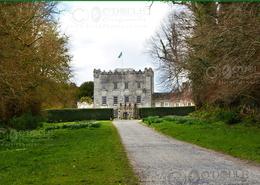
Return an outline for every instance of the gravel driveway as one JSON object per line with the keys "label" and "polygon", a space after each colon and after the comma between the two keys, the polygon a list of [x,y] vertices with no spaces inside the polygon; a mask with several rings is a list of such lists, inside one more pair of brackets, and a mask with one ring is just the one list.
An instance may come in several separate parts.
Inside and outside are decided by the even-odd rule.
{"label": "gravel driveway", "polygon": [[215,152],[190,144],[173,139],[158,133],[152,129],[138,123],[138,121],[132,120],[115,120],[113,123],[117,128],[121,137],[129,158],[133,166],[135,171],[140,178],[141,184],[150,185],[260,185],[260,167],[247,164],[243,161]]}

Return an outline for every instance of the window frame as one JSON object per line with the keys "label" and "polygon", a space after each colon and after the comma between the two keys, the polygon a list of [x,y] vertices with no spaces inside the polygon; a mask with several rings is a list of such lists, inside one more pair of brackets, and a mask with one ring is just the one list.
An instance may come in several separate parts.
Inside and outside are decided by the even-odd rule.
{"label": "window frame", "polygon": [[[113,105],[118,105],[118,96],[113,96]],[[115,101],[115,100],[117,100]],[[116,103],[115,103],[116,102]]]}
{"label": "window frame", "polygon": [[[101,99],[101,104],[103,105],[107,105],[107,97],[106,96],[102,96]],[[105,103],[104,104],[104,102],[105,102]]]}
{"label": "window frame", "polygon": [[124,85],[125,85],[125,89],[128,89],[129,83],[130,82],[125,82]]}
{"label": "window frame", "polygon": [[114,89],[118,89],[118,82],[113,82],[114,88]]}
{"label": "window frame", "polygon": [[[129,96],[127,95],[125,96],[124,97],[124,103],[129,103]],[[127,100],[127,101],[126,102],[126,100]]]}
{"label": "window frame", "polygon": [[141,87],[141,82],[139,80],[137,83],[137,88],[140,89]]}
{"label": "window frame", "polygon": [[164,102],[164,107],[170,107],[170,103],[168,102]]}
{"label": "window frame", "polygon": [[[142,99],[140,95],[139,94],[136,98],[136,102],[137,104],[141,104],[141,101]],[[139,101],[138,102],[138,100],[139,100]]]}

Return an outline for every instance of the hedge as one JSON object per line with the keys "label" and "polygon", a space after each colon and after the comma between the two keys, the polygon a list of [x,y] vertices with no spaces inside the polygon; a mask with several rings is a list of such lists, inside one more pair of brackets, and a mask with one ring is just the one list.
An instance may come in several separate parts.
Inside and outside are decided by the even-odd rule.
{"label": "hedge", "polygon": [[113,109],[103,108],[105,109],[54,109],[46,110],[45,109],[44,114],[46,117],[48,122],[61,122],[72,121],[91,120],[108,120],[113,119]]}
{"label": "hedge", "polygon": [[142,108],[138,108],[140,118],[144,118],[150,116],[159,116],[176,115],[183,116],[187,115],[192,112],[195,111],[195,106],[189,106],[185,107],[160,107]]}

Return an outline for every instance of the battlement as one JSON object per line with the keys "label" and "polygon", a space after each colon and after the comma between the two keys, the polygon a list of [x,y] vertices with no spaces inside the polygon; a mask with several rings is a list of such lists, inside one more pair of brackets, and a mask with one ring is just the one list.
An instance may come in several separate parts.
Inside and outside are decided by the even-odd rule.
{"label": "battlement", "polygon": [[142,71],[143,70],[135,70],[131,68],[116,68],[115,70],[111,71],[112,70],[106,71],[102,71],[99,69],[94,69],[94,77],[97,78],[101,75],[118,75],[122,74],[120,75],[133,74],[146,74],[153,75],[154,73],[152,69],[153,68],[146,68]]}

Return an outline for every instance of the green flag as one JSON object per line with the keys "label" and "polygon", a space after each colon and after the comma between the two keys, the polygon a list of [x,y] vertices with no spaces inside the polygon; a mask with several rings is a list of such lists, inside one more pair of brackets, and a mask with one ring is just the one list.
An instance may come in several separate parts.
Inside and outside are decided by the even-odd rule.
{"label": "green flag", "polygon": [[119,58],[123,57],[122,56],[122,52],[121,51],[118,57]]}

